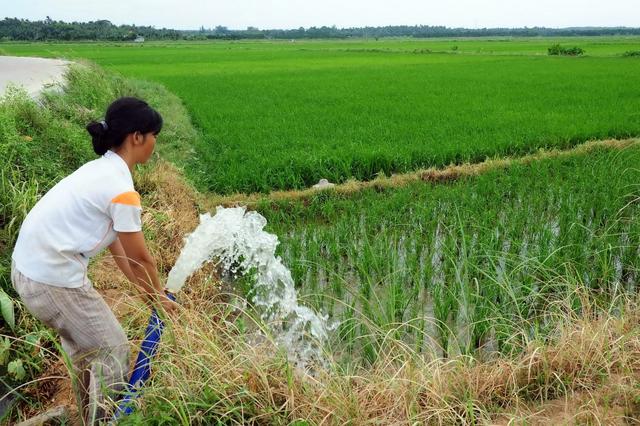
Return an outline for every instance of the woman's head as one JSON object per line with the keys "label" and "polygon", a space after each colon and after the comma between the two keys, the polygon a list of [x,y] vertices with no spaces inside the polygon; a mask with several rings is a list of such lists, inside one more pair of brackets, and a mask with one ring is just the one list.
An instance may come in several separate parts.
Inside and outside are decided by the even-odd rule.
{"label": "woman's head", "polygon": [[[139,152],[142,162],[146,161],[153,151],[156,136],[162,128],[163,122],[161,115],[144,101],[131,97],[122,97],[113,102],[108,108],[104,120],[90,122],[86,128],[91,136],[94,150],[99,155],[104,155],[109,149],[118,150],[122,148],[132,148]],[[127,147],[128,143],[132,146]]]}

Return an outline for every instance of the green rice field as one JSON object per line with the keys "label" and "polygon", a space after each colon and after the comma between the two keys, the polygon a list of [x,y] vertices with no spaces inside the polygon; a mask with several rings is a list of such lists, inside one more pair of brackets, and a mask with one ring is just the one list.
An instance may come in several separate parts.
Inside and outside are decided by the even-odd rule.
{"label": "green rice field", "polygon": [[[0,44],[0,53],[88,59],[126,76],[160,82],[180,97],[203,135],[180,162],[201,189],[218,193],[255,192],[308,187],[322,178],[341,183],[350,178],[369,180],[380,173],[389,174],[498,156],[528,153],[543,147],[568,147],[587,140],[640,135],[640,59],[622,56],[627,51],[640,50],[640,37],[596,37],[561,39],[512,39],[300,41],[149,43],[143,45],[82,43]],[[556,42],[585,49],[585,57],[547,57],[546,49]]]}
{"label": "green rice field", "polygon": [[282,237],[281,253],[306,300],[341,323],[340,339],[364,349],[375,345],[373,337],[396,333],[409,339],[418,351],[436,350],[438,354],[472,353],[492,341],[492,349],[508,350],[538,336],[549,324],[548,311],[559,301],[581,311],[579,289],[588,289],[589,296],[614,307],[616,296],[637,291],[640,233],[638,193],[640,149],[636,144],[622,150],[597,149],[585,155],[551,158],[492,171],[444,185],[419,182],[402,188],[369,190],[350,196],[322,192],[310,200],[264,204],[258,208],[268,219],[271,230]]}
{"label": "green rice field", "polygon": [[[328,336],[314,341],[310,380],[301,382],[284,348],[269,345],[286,320],[262,317],[254,270],[241,275],[237,261],[217,274],[213,266],[192,278],[177,299],[185,307],[168,331],[137,411],[122,424],[142,424],[153,418],[168,424],[240,423],[317,424],[303,420],[318,412],[319,424],[371,423],[386,424],[485,424],[517,405],[533,423],[541,405],[592,394],[606,412],[609,398],[634,402],[624,416],[637,419],[638,287],[640,270],[640,59],[624,52],[640,51],[640,36],[512,39],[417,39],[112,43],[0,43],[0,54],[69,58],[99,64],[70,67],[66,90],[45,92],[38,102],[15,90],[0,103],[0,150],[6,158],[0,170],[0,295],[14,295],[9,279],[10,255],[22,218],[51,185],[94,156],[84,126],[115,98],[126,94],[145,98],[166,117],[157,147],[163,161],[152,161],[134,174],[142,198],[145,237],[165,279],[199,214],[218,205],[244,205],[267,218],[266,230],[279,238],[277,254],[291,273],[298,295],[285,297],[318,312]],[[50,360],[60,352],[55,335],[33,320],[14,298],[20,322],[4,326],[17,343],[2,338],[0,372],[9,375],[9,362],[24,362],[25,375],[13,373],[9,386],[25,390],[26,400],[60,400],[39,383],[51,376]],[[113,296],[113,306],[127,306],[132,288],[124,287],[119,273],[98,257],[89,272],[98,289]],[[123,311],[128,337],[142,335],[148,311]],[[587,51],[580,57],[549,57],[546,49],[555,43]],[[345,185],[321,191],[286,191],[307,188],[322,178]],[[296,339],[314,335],[311,322]],[[47,354],[29,345],[41,338]],[[11,419],[27,417],[21,410]]]}
{"label": "green rice field", "polygon": [[[427,40],[157,43],[144,44],[1,44],[3,53],[89,59],[129,77],[160,82],[181,98],[200,132],[194,145],[169,155],[200,188],[219,194],[308,187],[322,177],[340,183],[352,178],[368,180],[380,175],[509,155],[515,157],[544,148],[569,148],[587,140],[640,136],[640,60],[622,56],[625,51],[640,49],[640,38],[577,38],[573,39]],[[589,298],[614,307],[617,295],[634,293],[640,264],[637,189],[640,148],[634,143],[624,149],[602,148],[526,162],[445,183],[416,182],[393,188],[374,187],[348,196],[329,190],[301,200],[261,201],[255,208],[268,218],[268,228],[281,238],[280,254],[290,268],[303,299],[341,325],[334,337],[350,357],[374,360],[380,337],[391,333],[412,345],[417,352],[435,351],[438,356],[517,348],[542,334],[551,323],[548,316],[555,303],[581,311],[581,289],[587,289]],[[556,42],[585,48],[586,57],[548,57],[545,48]]]}

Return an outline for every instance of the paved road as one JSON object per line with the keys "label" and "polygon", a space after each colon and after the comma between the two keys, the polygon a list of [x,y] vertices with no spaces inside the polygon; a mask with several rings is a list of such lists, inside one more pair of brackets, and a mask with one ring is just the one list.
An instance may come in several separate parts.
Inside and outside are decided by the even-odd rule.
{"label": "paved road", "polygon": [[0,56],[0,96],[5,93],[6,88],[9,84],[13,84],[23,86],[32,97],[37,96],[40,91],[47,85],[63,81],[63,76],[70,62],[56,59],[51,59],[23,57]]}

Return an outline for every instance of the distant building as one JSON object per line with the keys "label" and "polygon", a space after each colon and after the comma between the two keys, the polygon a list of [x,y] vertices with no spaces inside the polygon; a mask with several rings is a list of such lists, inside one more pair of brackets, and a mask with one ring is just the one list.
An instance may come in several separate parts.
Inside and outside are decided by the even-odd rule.
{"label": "distant building", "polygon": [[145,40],[146,39],[142,36],[137,36],[134,40],[134,42],[139,43],[143,43]]}

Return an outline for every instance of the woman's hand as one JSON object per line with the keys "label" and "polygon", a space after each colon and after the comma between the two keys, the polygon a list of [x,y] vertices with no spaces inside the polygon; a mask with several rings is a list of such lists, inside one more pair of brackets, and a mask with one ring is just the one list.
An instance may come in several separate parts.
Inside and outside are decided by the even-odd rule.
{"label": "woman's hand", "polygon": [[181,307],[180,305],[166,296],[163,296],[160,301],[160,305],[161,305],[163,310],[169,315],[171,316],[175,315],[180,311]]}

